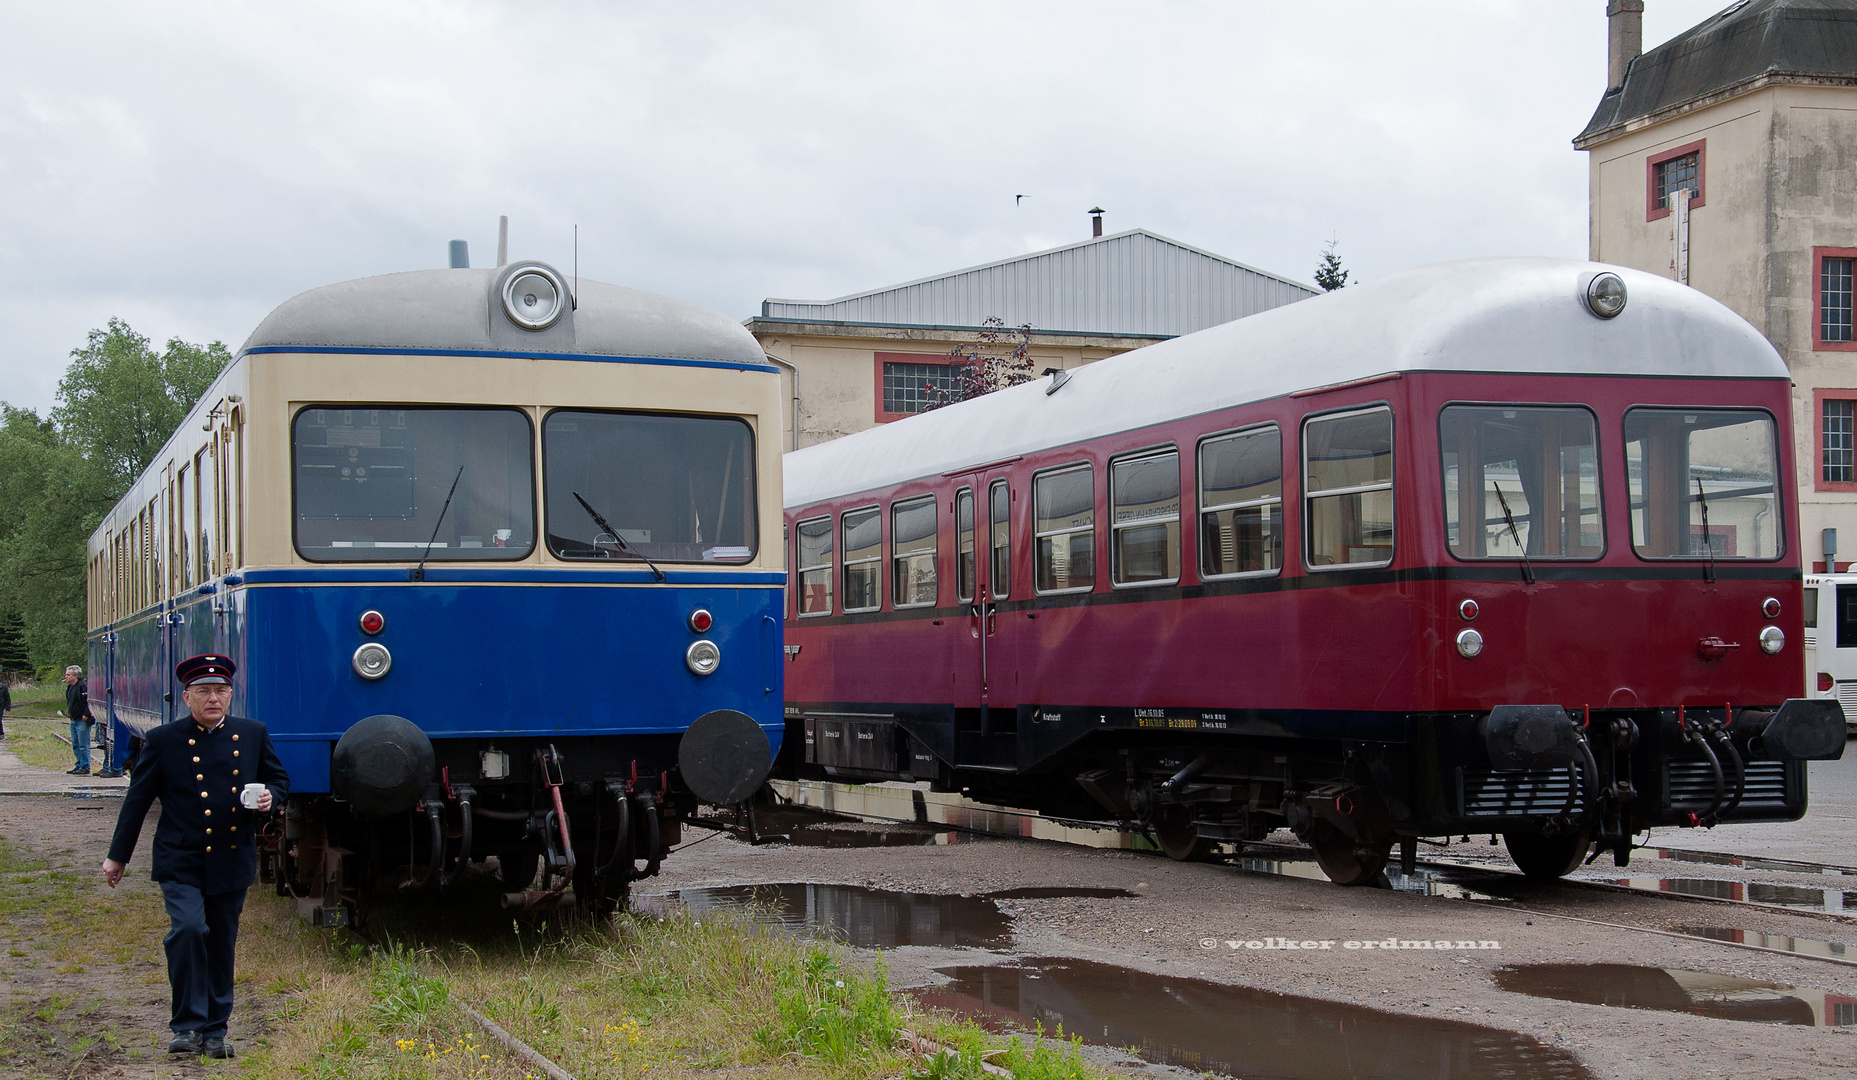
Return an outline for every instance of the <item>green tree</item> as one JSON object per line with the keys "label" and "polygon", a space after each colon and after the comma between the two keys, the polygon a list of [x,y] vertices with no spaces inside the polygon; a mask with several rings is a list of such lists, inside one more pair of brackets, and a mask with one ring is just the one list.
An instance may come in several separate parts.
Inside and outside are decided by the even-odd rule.
{"label": "green tree", "polygon": [[1345,287],[1350,273],[1343,268],[1337,250],[1339,238],[1333,238],[1325,245],[1322,257],[1314,276],[1315,283],[1327,293]]}
{"label": "green tree", "polygon": [[222,343],[196,345],[173,339],[161,353],[120,319],[112,319],[106,328],[90,332],[85,345],[74,351],[49,419],[0,402],[0,566],[0,612],[18,620],[17,634],[31,666],[42,673],[83,660],[86,542],[100,519],[148,464],[231,356]]}

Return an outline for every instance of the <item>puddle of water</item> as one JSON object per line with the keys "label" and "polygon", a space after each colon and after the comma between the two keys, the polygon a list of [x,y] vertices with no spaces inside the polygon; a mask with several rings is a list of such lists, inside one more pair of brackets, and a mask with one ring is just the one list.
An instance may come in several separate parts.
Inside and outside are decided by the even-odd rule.
{"label": "puddle of water", "polygon": [[1138,893],[1118,888],[1076,887],[1061,887],[1029,887],[999,890],[983,894],[984,898],[993,900],[1068,899],[1073,898],[1092,899],[1115,899],[1140,897]]}
{"label": "puddle of water", "polygon": [[1804,910],[1839,912],[1857,909],[1857,892],[1786,885],[1777,885],[1728,879],[1628,877],[1600,879],[1606,882],[1642,891],[1668,893],[1686,896],[1736,900]]}
{"label": "puddle of water", "polygon": [[1358,1080],[1407,1077],[1446,1080],[1506,1078],[1573,1080],[1590,1076],[1571,1054],[1524,1035],[1460,1021],[1395,1015],[1368,1008],[1186,978],[1154,975],[1087,961],[1038,958],[1013,967],[958,967],[942,969],[953,984],[916,991],[920,1001],[1000,1026],[1029,1029],[1035,1024],[1101,1045],[1130,1049],[1147,1061],[1252,1080]]}
{"label": "puddle of water", "polygon": [[1857,948],[1843,943],[1768,934],[1736,928],[1722,927],[1673,927],[1674,932],[1711,940],[1751,945],[1797,954],[1836,958],[1857,958]]}
{"label": "puddle of water", "polygon": [[1002,948],[1010,943],[1010,919],[985,897],[899,892],[844,885],[820,884],[775,884],[684,889],[667,894],[697,912],[746,909],[757,917],[786,928],[822,933],[858,948],[893,948],[903,946]]}
{"label": "puddle of water", "polygon": [[1676,849],[1648,849],[1651,857],[1664,860],[1792,873],[1857,876],[1857,871],[1850,868],[1802,861],[1756,858],[1719,853]]}
{"label": "puddle of water", "polygon": [[1783,985],[1704,972],[1618,964],[1541,964],[1497,969],[1494,980],[1500,989],[1530,996],[1616,1007],[1688,1013],[1711,1018],[1801,1026],[1841,1026],[1857,1024],[1857,999]]}

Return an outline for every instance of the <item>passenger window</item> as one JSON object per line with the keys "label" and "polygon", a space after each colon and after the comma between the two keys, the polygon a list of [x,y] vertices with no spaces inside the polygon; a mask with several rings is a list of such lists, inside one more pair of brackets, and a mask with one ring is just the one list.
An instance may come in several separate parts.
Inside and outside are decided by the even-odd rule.
{"label": "passenger window", "polygon": [[990,571],[989,594],[992,599],[1008,597],[1010,590],[1010,493],[1007,481],[998,479],[990,487],[989,527],[990,539]]}
{"label": "passenger window", "polygon": [[1835,592],[1836,647],[1840,649],[1857,648],[1857,586],[1849,585],[1836,585]]}
{"label": "passenger window", "polygon": [[1279,571],[1282,563],[1282,461],[1280,429],[1274,426],[1206,440],[1199,449],[1200,573],[1207,578]]}
{"label": "passenger window", "polygon": [[1440,413],[1446,539],[1452,554],[1459,558],[1594,559],[1604,554],[1603,529],[1596,459],[1596,426],[1592,414],[1584,408],[1449,406]]}
{"label": "passenger window", "polygon": [[1642,558],[1774,559],[1781,554],[1774,420],[1767,412],[1747,409],[1692,410],[1637,408],[1625,413],[1625,430],[1633,547]]}
{"label": "passenger window", "polygon": [[1086,591],[1094,586],[1094,515],[1093,470],[1086,465],[1035,477],[1033,487],[1037,552],[1035,588],[1040,592]]}
{"label": "passenger window", "polygon": [[1179,581],[1180,514],[1179,456],[1176,450],[1117,461],[1111,464],[1111,542],[1113,582],[1118,585],[1145,585],[1168,584]]}
{"label": "passenger window", "polygon": [[1392,453],[1393,421],[1391,409],[1377,408],[1309,420],[1304,429],[1305,496],[1307,507],[1307,560],[1312,569],[1384,565],[1392,560],[1394,532],[1393,458]]}
{"label": "passenger window", "polygon": [[827,517],[798,522],[799,616],[826,615],[833,611],[834,550],[831,519]]}
{"label": "passenger window", "polygon": [[841,520],[841,544],[843,552],[843,612],[876,611],[881,605],[881,518],[879,508],[873,507],[869,509],[845,513]]}
{"label": "passenger window", "polygon": [[891,532],[893,577],[892,582],[892,603],[894,607],[932,606],[938,599],[937,574],[936,496],[931,495],[893,504]]}
{"label": "passenger window", "polygon": [[974,495],[971,488],[962,488],[956,493],[955,510],[957,521],[957,599],[964,602],[973,600],[975,596],[977,567],[975,544]]}

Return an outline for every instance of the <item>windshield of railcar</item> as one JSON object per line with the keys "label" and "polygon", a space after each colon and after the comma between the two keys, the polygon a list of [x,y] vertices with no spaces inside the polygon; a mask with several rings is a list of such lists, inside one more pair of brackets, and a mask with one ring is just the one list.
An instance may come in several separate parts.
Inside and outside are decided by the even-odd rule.
{"label": "windshield of railcar", "polygon": [[543,461],[549,551],[561,559],[622,561],[641,557],[668,562],[742,563],[755,554],[757,504],[753,433],[740,419],[600,411],[556,410],[543,421]]}
{"label": "windshield of railcar", "polygon": [[1596,559],[1605,553],[1596,451],[1596,425],[1592,412],[1580,407],[1448,406],[1440,414],[1446,533],[1451,553],[1459,558]]}
{"label": "windshield of railcar", "polygon": [[1775,559],[1782,553],[1782,529],[1778,504],[1776,425],[1768,412],[1750,409],[1690,409],[1636,408],[1626,412],[1625,429],[1633,546],[1639,556],[1653,558]]}
{"label": "windshield of railcar", "polygon": [[299,411],[293,425],[295,543],[301,556],[316,561],[418,561],[430,546],[430,561],[524,558],[533,550],[535,533],[532,428],[528,417],[514,409],[312,406]]}

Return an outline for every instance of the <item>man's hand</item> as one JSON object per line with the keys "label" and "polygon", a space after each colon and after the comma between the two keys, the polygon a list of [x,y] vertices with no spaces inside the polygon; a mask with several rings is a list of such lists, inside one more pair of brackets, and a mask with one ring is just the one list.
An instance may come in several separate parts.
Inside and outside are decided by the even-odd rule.
{"label": "man's hand", "polygon": [[268,785],[265,790],[260,796],[256,810],[261,813],[270,811],[273,804],[273,795]]}
{"label": "man's hand", "polygon": [[101,865],[101,870],[106,882],[111,888],[115,888],[121,880],[126,868],[126,864],[105,857]]}

